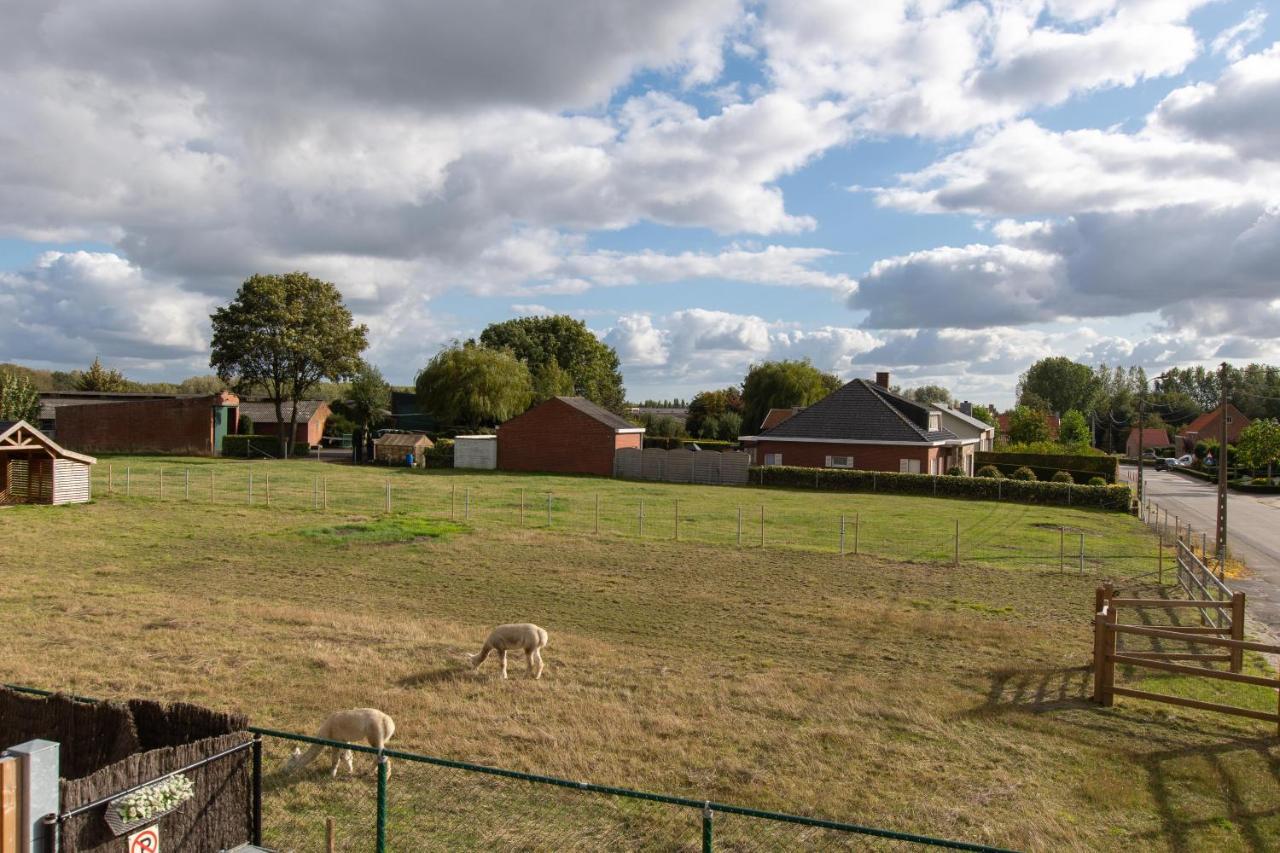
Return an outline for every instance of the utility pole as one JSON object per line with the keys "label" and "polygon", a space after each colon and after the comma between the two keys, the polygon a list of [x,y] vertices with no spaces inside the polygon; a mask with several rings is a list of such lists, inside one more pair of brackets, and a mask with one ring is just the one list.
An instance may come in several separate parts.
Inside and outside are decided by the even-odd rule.
{"label": "utility pole", "polygon": [[1140,506],[1145,498],[1144,487],[1144,457],[1145,415],[1146,389],[1145,385],[1141,390],[1139,399],[1138,438],[1137,483],[1137,498]]}
{"label": "utility pole", "polygon": [[1218,464],[1218,503],[1216,537],[1216,550],[1220,575],[1225,571],[1226,545],[1228,529],[1227,525],[1228,437],[1228,364],[1224,361],[1220,367],[1221,405],[1220,432],[1220,442]]}

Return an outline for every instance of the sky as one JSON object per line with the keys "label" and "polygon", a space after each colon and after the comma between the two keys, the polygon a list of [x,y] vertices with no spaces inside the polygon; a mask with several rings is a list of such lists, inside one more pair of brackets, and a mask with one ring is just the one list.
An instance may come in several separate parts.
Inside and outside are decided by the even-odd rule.
{"label": "sky", "polygon": [[564,313],[579,318],[619,353],[629,399],[680,397],[740,382],[751,363],[800,357],[849,379],[888,369],[898,385],[944,384],[960,399],[1009,405],[1021,370],[1045,355],[1147,367],[1280,359],[1280,4],[1229,0],[921,0],[740,2],[736,0],[473,0],[464,4],[419,0],[6,0],[0,36],[0,360],[56,369],[84,368],[96,357],[139,380],[174,380],[208,372],[209,315],[251,274],[303,270],[335,283],[371,335],[368,356],[392,382],[407,383],[438,348],[514,315]]}

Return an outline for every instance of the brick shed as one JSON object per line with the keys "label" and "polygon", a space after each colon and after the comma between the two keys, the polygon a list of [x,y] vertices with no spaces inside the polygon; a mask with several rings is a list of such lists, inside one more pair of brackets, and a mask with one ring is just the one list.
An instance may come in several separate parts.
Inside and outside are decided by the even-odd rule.
{"label": "brick shed", "polygon": [[[297,405],[297,421],[294,434],[294,442],[314,447],[320,445],[331,410],[327,402],[320,400],[298,400]],[[280,427],[277,422],[274,402],[258,399],[241,401],[237,417],[248,417],[253,421],[253,434],[275,436],[280,434]],[[284,424],[288,424],[292,413],[293,403],[287,400],[283,407]]]}
{"label": "brick shed", "polygon": [[221,438],[229,431],[239,399],[233,394],[225,391],[220,394],[60,406],[57,411],[57,440],[63,446],[80,452],[161,453],[213,456],[220,452]]}
{"label": "brick shed", "polygon": [[498,427],[498,469],[517,471],[613,475],[615,450],[623,448],[641,448],[644,430],[582,397],[553,397]]}

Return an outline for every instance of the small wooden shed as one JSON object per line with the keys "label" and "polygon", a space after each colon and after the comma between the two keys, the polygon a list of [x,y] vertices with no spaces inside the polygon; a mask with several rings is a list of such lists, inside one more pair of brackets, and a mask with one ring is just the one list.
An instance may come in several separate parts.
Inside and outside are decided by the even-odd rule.
{"label": "small wooden shed", "polygon": [[424,463],[423,456],[425,451],[434,446],[433,442],[425,435],[409,433],[388,433],[375,440],[375,461],[396,465],[404,465],[406,454],[413,453],[415,467],[423,467]]}
{"label": "small wooden shed", "polygon": [[25,421],[0,422],[0,504],[59,504],[87,502],[91,497],[90,468],[97,461],[92,457],[66,450]]}

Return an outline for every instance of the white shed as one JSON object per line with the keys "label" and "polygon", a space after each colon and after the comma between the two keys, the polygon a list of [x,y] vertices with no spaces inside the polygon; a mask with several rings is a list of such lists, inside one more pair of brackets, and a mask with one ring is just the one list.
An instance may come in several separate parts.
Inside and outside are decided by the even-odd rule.
{"label": "white shed", "polygon": [[0,422],[0,504],[59,504],[87,502],[91,498],[90,467],[96,462],[94,458],[66,450],[25,421]]}
{"label": "white shed", "polygon": [[459,435],[454,438],[454,468],[461,468],[495,470],[497,466],[497,435]]}

